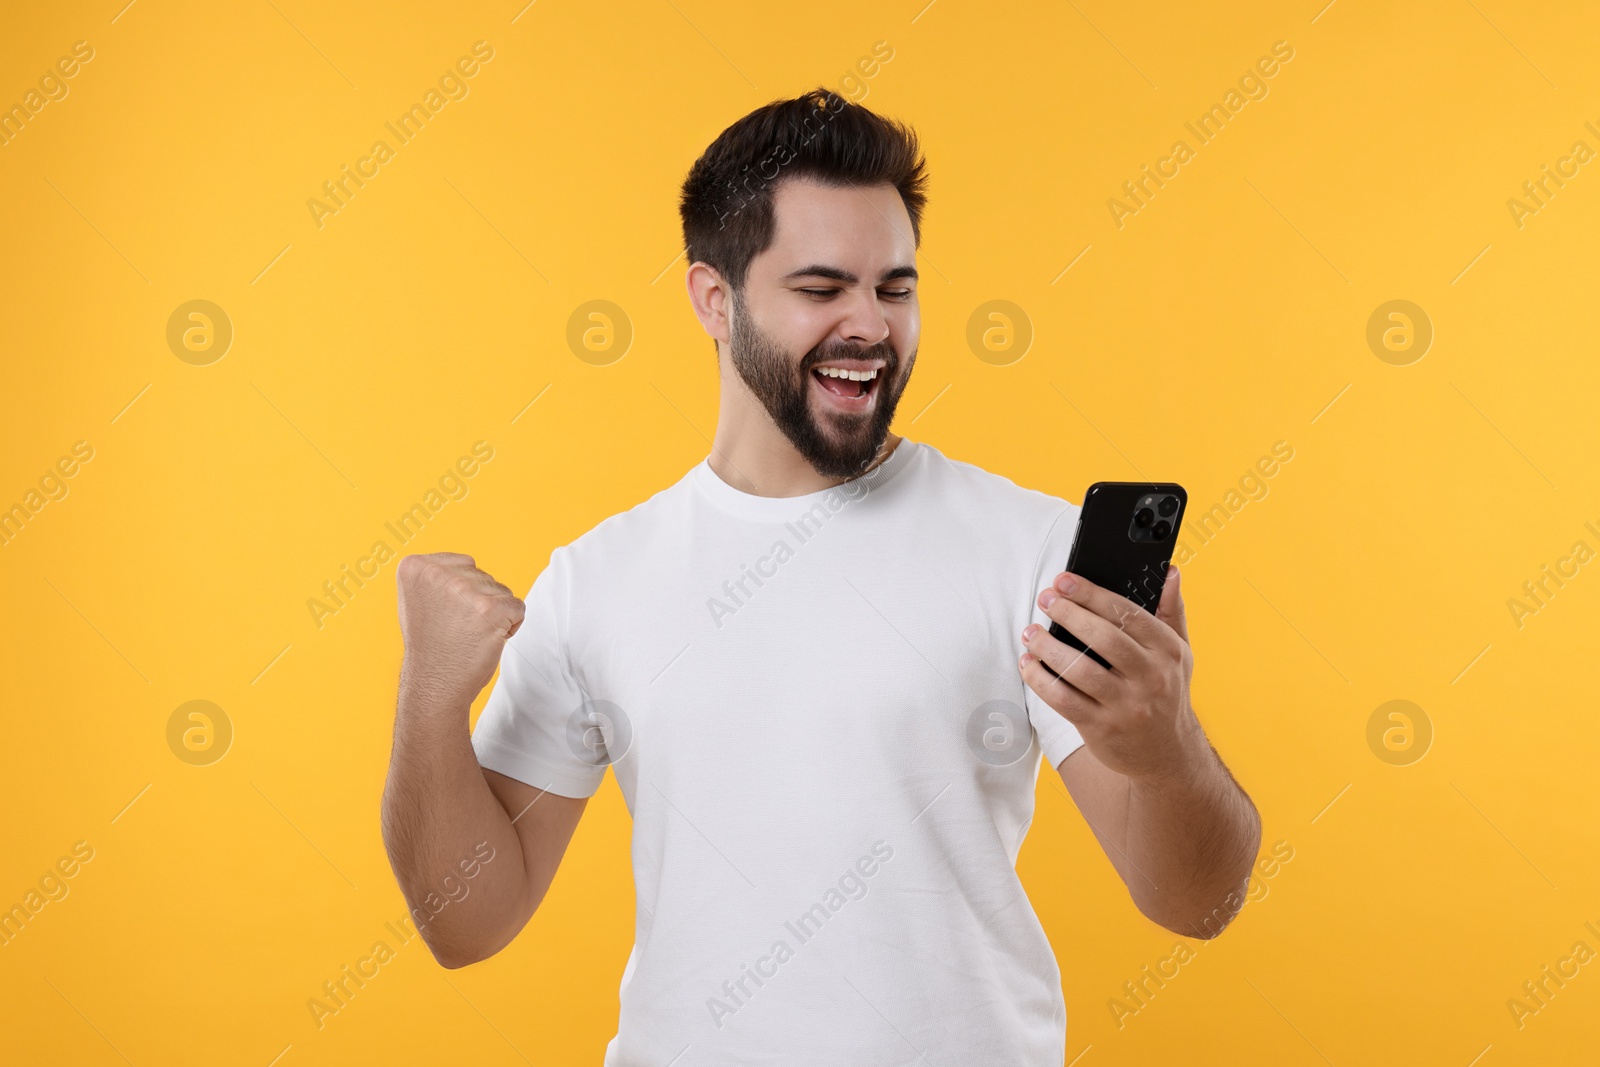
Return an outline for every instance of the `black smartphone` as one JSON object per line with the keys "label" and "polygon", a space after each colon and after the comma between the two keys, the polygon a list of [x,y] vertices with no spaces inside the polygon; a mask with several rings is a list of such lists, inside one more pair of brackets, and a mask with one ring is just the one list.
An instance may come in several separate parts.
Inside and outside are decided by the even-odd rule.
{"label": "black smartphone", "polygon": [[[1127,482],[1097,482],[1086,490],[1066,570],[1125,597],[1154,613],[1158,607],[1187,499],[1186,490],[1176,483]],[[1048,632],[1059,640],[1083,652],[1108,669],[1112,665],[1058,623],[1052,622]],[[1044,669],[1056,675],[1047,664]]]}

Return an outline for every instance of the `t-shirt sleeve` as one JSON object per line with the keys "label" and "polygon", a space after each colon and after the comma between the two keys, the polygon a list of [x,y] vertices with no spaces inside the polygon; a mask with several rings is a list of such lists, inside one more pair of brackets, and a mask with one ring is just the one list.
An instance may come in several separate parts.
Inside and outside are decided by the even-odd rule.
{"label": "t-shirt sleeve", "polygon": [[588,699],[574,675],[569,658],[570,578],[567,548],[556,547],[545,570],[538,576],[525,600],[526,611],[523,623],[504,646],[495,683],[470,738],[481,766],[558,795],[574,798],[592,797],[602,783],[607,763],[597,760],[572,738],[583,733],[584,726],[574,726]]}
{"label": "t-shirt sleeve", "polygon": [[[1035,562],[1032,583],[1027,591],[1031,608],[1030,621],[1048,630],[1052,622],[1037,602],[1039,594],[1066,566],[1078,522],[1079,506],[1063,502],[1063,509],[1057,514],[1046,535]],[[1083,744],[1081,736],[1072,722],[1045,702],[1031,687],[1024,685],[1026,707],[1045,759],[1053,769],[1058,767],[1061,761]]]}

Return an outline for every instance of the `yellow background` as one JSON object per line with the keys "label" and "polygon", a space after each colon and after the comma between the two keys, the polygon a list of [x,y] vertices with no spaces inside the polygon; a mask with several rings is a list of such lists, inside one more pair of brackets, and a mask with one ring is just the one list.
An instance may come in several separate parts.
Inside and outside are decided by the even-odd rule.
{"label": "yellow background", "polygon": [[[1519,629],[1506,602],[1597,527],[1594,320],[1600,165],[1590,163],[1520,229],[1505,202],[1600,124],[1600,12],[1580,3],[1236,4],[1203,14],[1186,5],[900,3],[751,6],[693,0],[377,5],[112,1],[9,8],[0,38],[0,104],[16,102],[80,39],[95,55],[0,154],[4,218],[0,505],[15,503],[80,439],[95,455],[0,553],[4,718],[0,905],[10,907],[80,839],[96,854],[0,954],[5,1060],[32,1063],[599,1063],[633,924],[627,814],[611,777],[588,809],[549,898],[516,943],[483,965],[446,973],[414,939],[319,1030],[306,1003],[406,913],[377,830],[399,660],[392,563],[319,630],[305,604],[480,439],[495,455],[406,551],[460,550],[523,593],[556,547],[671,483],[707,453],[718,400],[713,354],[684,297],[676,198],[685,170],[721,129],[755,106],[823,84],[916,125],[933,169],[921,257],[924,342],[895,430],[1019,482],[1078,501],[1092,480],[1181,480],[1198,516],[1281,439],[1295,455],[1185,569],[1201,721],[1293,860],[1259,884],[1268,891],[1119,1029],[1106,1003],[1178,940],[1141,916],[1049,770],[1019,869],[1062,963],[1070,1062],[1576,1064],[1594,1047],[1600,966],[1590,963],[1519,1029],[1506,1003],[1600,924],[1593,676],[1600,566],[1590,563]],[[1107,203],[1281,39],[1295,58],[1136,215],[1115,226]],[[480,39],[495,57],[321,229],[306,205]],[[230,351],[207,367],[181,362],[165,342],[168,316],[194,298],[216,302],[235,329]],[[1436,337],[1421,361],[1394,367],[1367,348],[1367,317],[1393,298],[1425,308]],[[167,747],[168,717],[194,698],[223,707],[235,736],[220,762],[191,767]],[[623,307],[635,334],[623,359],[598,367],[567,347],[568,315],[593,298]],[[1368,717],[1393,698],[1416,702],[1435,732],[1421,761],[1394,767],[1367,746]],[[996,298],[1021,306],[1036,334],[1025,357],[997,367],[967,347],[968,317]],[[841,81],[880,39],[895,53],[870,79]]]}

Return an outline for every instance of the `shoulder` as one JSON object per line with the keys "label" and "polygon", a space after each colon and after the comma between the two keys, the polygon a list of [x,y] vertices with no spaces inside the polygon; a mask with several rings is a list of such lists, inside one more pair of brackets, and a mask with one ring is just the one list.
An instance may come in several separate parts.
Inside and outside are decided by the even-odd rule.
{"label": "shoulder", "polygon": [[949,457],[930,445],[922,444],[923,458],[930,482],[948,495],[951,502],[962,512],[998,527],[1001,523],[1037,547],[1058,528],[1064,527],[1069,537],[1076,523],[1079,506],[1054,494],[1019,485],[1012,479],[965,461]]}
{"label": "shoulder", "polygon": [[552,553],[552,564],[561,556],[561,564],[571,573],[619,572],[633,564],[645,564],[653,557],[658,558],[673,538],[687,529],[686,512],[689,506],[691,470],[674,482],[632,507],[603,519],[588,530]]}

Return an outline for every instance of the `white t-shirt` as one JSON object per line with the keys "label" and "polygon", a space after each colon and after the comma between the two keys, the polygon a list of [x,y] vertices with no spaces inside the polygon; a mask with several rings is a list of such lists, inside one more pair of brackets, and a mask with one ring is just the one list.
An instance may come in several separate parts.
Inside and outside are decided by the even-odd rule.
{"label": "white t-shirt", "polygon": [[674,485],[556,550],[528,594],[526,622],[510,640],[471,740],[483,766],[563,797],[592,796],[611,765],[633,819],[632,858],[637,899],[635,944],[621,978],[619,1030],[606,1049],[605,1067],[936,1063],[1059,1066],[1064,1059],[1065,1011],[1057,962],[1014,866],[1032,815],[1041,752],[1053,769],[1083,742],[1075,728],[1020,680],[1020,631],[1031,621],[1050,625],[1035,597],[1067,563],[1079,506],[947,457],[930,445],[902,439],[888,458],[863,477],[803,497],[759,497],[732,488],[703,460]]}

